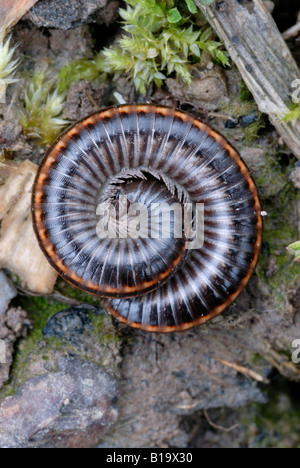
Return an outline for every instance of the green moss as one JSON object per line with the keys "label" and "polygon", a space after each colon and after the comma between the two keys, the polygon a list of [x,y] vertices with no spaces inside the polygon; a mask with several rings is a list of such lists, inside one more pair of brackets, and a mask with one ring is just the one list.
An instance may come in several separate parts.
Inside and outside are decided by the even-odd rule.
{"label": "green moss", "polygon": [[86,293],[77,288],[74,287],[68,283],[67,283],[61,279],[60,278],[57,282],[56,286],[56,290],[64,296],[68,298],[73,299],[79,303],[80,304],[87,304],[92,305],[96,307],[99,307],[99,299],[98,297],[91,294]]}
{"label": "green moss", "polygon": [[14,60],[13,57],[17,46],[11,47],[11,38],[8,38],[5,42],[3,36],[3,30],[0,29],[0,103],[5,98],[5,94],[7,85],[14,83],[18,81],[18,79],[14,78],[15,73],[17,68],[19,64],[19,60]]}
{"label": "green moss", "polygon": [[133,82],[137,90],[145,95],[149,86],[153,83],[160,88],[168,75],[175,73],[185,84],[190,84],[192,79],[188,64],[199,62],[203,51],[208,52],[214,60],[224,65],[228,64],[228,55],[220,49],[221,43],[214,41],[211,28],[203,31],[194,27],[195,18],[191,17],[191,11],[184,2],[177,0],[160,1],[156,0],[126,0],[127,9],[120,9],[120,14],[124,21],[124,28],[125,34],[118,40],[117,45],[112,46],[102,52],[105,59],[105,71],[114,72],[116,77],[125,72]]}
{"label": "green moss", "polygon": [[90,317],[92,328],[98,339],[99,343],[107,344],[112,343],[116,343],[121,342],[121,336],[116,333],[114,329],[113,331],[111,325],[107,323],[106,317],[92,313],[90,313]]}
{"label": "green moss", "polygon": [[[60,71],[57,76],[50,76],[45,66],[27,77],[28,86],[25,87],[24,100],[25,110],[22,114],[22,123],[24,131],[28,138],[36,139],[41,143],[47,144],[51,143],[68,123],[63,119],[62,112],[66,94],[71,84],[81,80],[96,81],[104,81],[109,73],[116,80],[122,73],[126,74],[139,92],[145,95],[152,84],[158,87],[162,86],[168,76],[175,74],[186,84],[190,84],[192,80],[190,65],[200,62],[203,53],[209,54],[214,62],[226,67],[229,63],[228,53],[222,47],[222,43],[216,41],[213,30],[209,27],[201,29],[197,26],[199,18],[203,17],[192,0],[129,0],[125,0],[125,8],[119,10],[123,23],[124,32],[113,45],[93,55],[80,58],[67,63]],[[211,0],[202,0],[206,2]]]}
{"label": "green moss", "polygon": [[78,59],[70,62],[61,69],[58,75],[58,88],[61,92],[65,92],[68,90],[72,83],[75,83],[81,80],[91,81],[95,81],[96,79],[100,79],[100,81],[104,81],[106,77],[106,73],[103,73],[104,64],[104,60],[99,53],[98,55],[90,59],[86,58]]}
{"label": "green moss", "polygon": [[0,403],[4,398],[15,395],[16,391],[16,389],[12,386],[10,382],[8,382],[1,388],[0,393]]}
{"label": "green moss", "polygon": [[[238,122],[238,127],[231,130],[226,129],[221,132],[227,134],[230,141],[234,138],[235,140],[240,136],[242,143],[242,148],[249,144],[255,143],[266,126],[266,116],[260,112],[251,92],[250,91],[243,80],[237,72],[233,72],[233,76],[237,85],[239,88],[239,93],[233,92],[229,100],[227,99],[220,104],[218,111],[228,116],[228,118],[235,118]],[[249,125],[242,126],[241,118],[255,113],[256,120]],[[263,149],[265,150],[265,145]]]}
{"label": "green moss", "polygon": [[[115,331],[111,322],[111,318],[107,315],[99,315],[90,310],[89,317],[91,325],[82,337],[82,346],[80,335],[78,341],[78,347],[66,340],[60,338],[48,336],[43,336],[42,331],[50,318],[57,313],[69,307],[65,303],[43,297],[20,297],[15,302],[15,306],[20,306],[27,311],[28,316],[31,320],[32,326],[26,338],[20,340],[17,346],[11,371],[11,376],[10,380],[3,388],[0,393],[0,399],[15,393],[16,389],[31,377],[40,373],[44,373],[45,369],[42,363],[47,363],[47,370],[56,371],[56,358],[59,356],[72,354],[73,355],[79,354],[81,358],[105,367],[114,374],[117,373],[116,369],[118,360],[117,356],[121,337]],[[68,298],[73,291],[78,299],[77,291],[70,286],[70,290],[68,290]],[[86,296],[82,293],[81,299],[90,299],[90,296]],[[98,307],[100,302],[91,296],[92,301],[97,301]]]}
{"label": "green moss", "polygon": [[[239,126],[244,146],[254,142],[258,139],[261,132],[265,127],[265,117],[259,110],[250,92],[247,93],[247,89],[242,80],[240,83],[240,94],[235,96],[231,99],[227,100],[220,104],[219,111],[229,117],[227,118],[233,118],[238,121],[243,117],[253,113],[257,115],[256,121],[244,127],[240,124]],[[237,130],[236,128],[230,132],[229,138],[231,141],[231,136],[236,137]]]}
{"label": "green moss", "polygon": [[[30,357],[34,352],[39,350],[39,343],[42,339],[45,343],[43,350],[45,358],[49,351],[61,346],[61,340],[51,337],[45,340],[43,336],[42,331],[51,316],[64,309],[66,305],[60,302],[48,299],[44,297],[27,297],[22,297],[18,299],[18,305],[22,307],[27,313],[30,320],[31,320],[32,326],[26,338],[21,340],[20,341],[17,346],[13,364],[11,370],[11,383],[6,388],[12,387],[8,391],[13,392],[15,388],[25,381],[28,377],[28,364],[30,361]],[[2,396],[2,391],[0,395]]]}
{"label": "green moss", "polygon": [[248,356],[248,362],[251,367],[251,368],[258,369],[263,368],[267,365],[269,366],[267,362],[263,356],[257,353],[253,353]]}
{"label": "green moss", "polygon": [[251,101],[253,102],[253,98],[252,94],[247,86],[243,80],[241,80],[240,85],[240,96],[241,100],[246,102]]}
{"label": "green moss", "polygon": [[[255,167],[251,167],[254,178],[259,190],[260,195],[262,199],[264,205],[268,205],[270,208],[268,212],[268,216],[272,216],[274,208],[272,200],[270,200],[270,197],[275,197],[282,191],[286,191],[287,181],[286,175],[282,173],[281,167],[276,159],[276,155],[272,150],[269,152],[264,152],[261,162]],[[265,151],[265,147],[261,149]],[[261,146],[257,146],[258,149]]]}
{"label": "green moss", "polygon": [[24,95],[24,105],[25,109],[21,116],[21,121],[24,132],[29,139],[35,139],[44,144],[48,144],[52,143],[62,130],[69,122],[63,119],[62,113],[64,102],[66,97],[64,93],[61,93],[55,85],[55,81],[48,76],[45,67],[44,69],[36,71],[30,79],[29,86]]}
{"label": "green moss", "polygon": [[255,122],[248,126],[244,128],[245,136],[245,143],[249,144],[250,143],[255,142],[259,137],[261,130],[265,128],[265,123],[264,119],[263,114],[259,113],[259,119]]}
{"label": "green moss", "polygon": [[195,26],[199,13],[192,0],[181,1],[177,0],[125,0],[127,9],[120,8],[119,12],[123,20],[123,28],[125,32],[115,44],[105,49],[90,59],[83,58],[66,65],[59,73],[59,89],[63,91],[67,90],[71,83],[84,79],[92,81],[99,77],[103,78],[107,74],[113,75],[115,79],[125,72],[138,91],[145,95],[150,85],[154,84],[160,87],[168,76],[174,73],[186,84],[190,84],[192,80],[189,65],[199,62],[204,51],[210,54],[214,61],[225,66],[229,63],[227,51],[221,50],[222,43],[214,41],[214,35],[212,29],[201,30]]}
{"label": "green moss", "polygon": [[[49,318],[56,313],[66,308],[66,304],[55,300],[49,299],[45,297],[25,296],[27,297],[19,297],[18,303],[27,313],[32,323],[32,330],[29,336],[36,332],[41,333]],[[42,335],[40,333],[40,339]]]}
{"label": "green moss", "polygon": [[[268,213],[264,220],[264,228],[263,241],[268,248],[262,251],[257,272],[261,279],[265,281],[270,286],[278,305],[283,305],[286,301],[286,292],[300,275],[300,265],[295,263],[292,257],[287,251],[286,247],[297,238],[297,233],[295,219],[295,204],[298,198],[298,193],[294,187],[287,181],[285,187],[276,195],[276,199],[272,199],[263,201],[263,207]],[[277,266],[277,271],[273,274],[269,276],[266,274],[268,265],[270,258],[275,259]]]}
{"label": "green moss", "polygon": [[244,115],[248,114],[254,110],[258,109],[257,108],[254,101],[247,101],[242,99],[241,95],[237,95],[234,99],[229,102],[227,100],[220,104],[220,110],[225,113],[228,114],[229,117],[233,117],[238,118]]}
{"label": "green moss", "polygon": [[300,448],[300,403],[293,393],[293,385],[289,386],[285,380],[281,380],[272,384],[267,390],[269,401],[267,405],[257,404],[253,405],[254,409],[254,422],[257,428],[257,435],[252,443],[257,448]]}
{"label": "green moss", "polygon": [[289,110],[286,115],[282,118],[282,121],[287,122],[295,122],[300,119],[300,104],[294,103],[293,102],[290,106]]}

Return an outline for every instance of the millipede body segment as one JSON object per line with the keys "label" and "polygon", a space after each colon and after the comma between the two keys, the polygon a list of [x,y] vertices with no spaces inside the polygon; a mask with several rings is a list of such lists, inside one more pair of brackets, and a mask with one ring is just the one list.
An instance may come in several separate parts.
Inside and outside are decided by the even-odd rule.
{"label": "millipede body segment", "polygon": [[[235,300],[246,285],[256,266],[261,245],[262,227],[261,208],[256,187],[246,166],[235,149],[219,134],[198,119],[186,113],[161,106],[133,104],[105,109],[88,117],[63,134],[48,151],[39,168],[34,187],[32,204],[34,228],[41,247],[50,263],[64,279],[81,289],[101,297],[110,313],[119,320],[131,326],[150,331],[166,332],[184,330],[203,323],[219,314]],[[147,228],[137,236],[128,234],[128,220],[131,207],[140,207],[135,212]],[[180,218],[172,216],[170,232],[165,236],[166,225],[162,223],[160,205],[181,207]],[[191,243],[197,205],[202,207],[203,239],[199,245]],[[113,222],[117,236],[105,236],[99,227],[105,224],[102,220]],[[179,218],[188,228],[182,228],[178,225]],[[150,223],[153,228],[149,236]],[[135,227],[134,216],[131,221]]]}

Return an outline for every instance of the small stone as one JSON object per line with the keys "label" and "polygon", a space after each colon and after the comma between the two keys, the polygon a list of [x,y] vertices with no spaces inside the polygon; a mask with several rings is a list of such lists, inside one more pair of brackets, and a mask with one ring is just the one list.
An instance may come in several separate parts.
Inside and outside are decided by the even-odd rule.
{"label": "small stone", "polygon": [[91,323],[88,314],[88,310],[80,306],[65,310],[61,311],[51,317],[47,324],[44,328],[43,333],[44,336],[51,336],[58,337],[64,339],[68,341],[76,346],[78,342],[79,335],[83,334],[91,328]]}
{"label": "small stone", "polygon": [[95,364],[70,357],[64,357],[57,360],[57,367],[55,372],[34,377],[29,380],[21,387],[16,395],[4,399],[0,409],[0,447],[17,448],[94,448],[101,440],[108,429],[118,419],[118,411],[114,404],[116,398],[118,394],[117,384],[114,378],[110,376]]}
{"label": "small stone", "polygon": [[7,309],[10,301],[17,295],[17,291],[13,284],[6,276],[1,270],[0,272],[0,314],[4,313]]}
{"label": "small stone", "polygon": [[255,110],[254,110],[249,113],[249,114],[241,116],[240,119],[239,119],[242,126],[242,127],[246,127],[258,121],[259,121],[260,117],[259,113]]}
{"label": "small stone", "polygon": [[225,123],[225,128],[230,129],[236,128],[238,124],[238,120],[235,118],[229,118]]}
{"label": "small stone", "polygon": [[119,6],[118,2],[114,1],[110,3],[108,0],[40,0],[29,12],[28,17],[36,26],[41,27],[63,29],[65,30],[75,28],[86,23],[98,22],[107,23],[115,19],[115,12]]}

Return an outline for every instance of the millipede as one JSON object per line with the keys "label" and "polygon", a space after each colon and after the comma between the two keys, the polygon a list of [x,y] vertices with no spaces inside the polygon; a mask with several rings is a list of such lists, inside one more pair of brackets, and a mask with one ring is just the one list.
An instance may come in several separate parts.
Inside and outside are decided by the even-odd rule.
{"label": "millipede", "polygon": [[[34,185],[32,205],[33,224],[41,248],[52,266],[68,282],[84,291],[98,296],[105,307],[116,319],[132,327],[153,332],[165,332],[182,331],[204,323],[221,313],[235,301],[248,282],[256,266],[261,246],[262,228],[261,207],[257,189],[247,167],[237,152],[224,137],[197,118],[185,112],[157,105],[145,104],[130,104],[104,109],[85,118],[63,134],[47,152],[39,167]],[[168,236],[100,236],[98,231],[99,221],[98,205],[108,203],[116,206],[121,197],[126,197],[128,205],[141,204],[147,208],[148,216],[153,206],[180,204],[183,218],[187,217],[186,206],[191,206],[193,214],[197,205],[203,206],[203,243],[191,249],[189,235],[174,236],[175,222],[171,223],[172,229]],[[159,225],[161,217],[156,217],[157,233],[164,231],[164,226]],[[121,216],[120,207],[115,211]]]}

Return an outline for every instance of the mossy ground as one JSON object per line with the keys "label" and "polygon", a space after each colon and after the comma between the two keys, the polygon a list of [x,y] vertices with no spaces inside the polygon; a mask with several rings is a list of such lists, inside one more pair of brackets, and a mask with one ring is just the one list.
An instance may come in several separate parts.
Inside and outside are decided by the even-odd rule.
{"label": "mossy ground", "polygon": [[72,286],[61,279],[58,279],[58,280],[56,284],[55,290],[60,293],[67,298],[69,298],[75,301],[79,304],[84,304],[99,307],[99,298],[93,295],[84,292],[79,289]]}
{"label": "mossy ground", "polygon": [[[28,297],[18,297],[15,301],[15,305],[21,306],[27,313],[32,325],[26,338],[21,339],[17,345],[9,381],[0,392],[0,399],[13,394],[26,381],[31,377],[46,372],[42,362],[47,363],[47,371],[56,372],[55,361],[58,356],[67,355],[80,355],[80,359],[85,359],[105,367],[109,371],[115,374],[114,366],[118,364],[117,356],[120,342],[120,337],[112,326],[110,317],[106,315],[99,315],[92,310],[87,311],[91,325],[89,329],[84,335],[82,348],[76,346],[68,341],[58,337],[44,336],[42,331],[50,318],[59,312],[71,307],[65,303],[46,297],[26,296]],[[70,297],[75,298],[83,304],[90,304],[96,302],[94,298],[87,298],[80,292],[75,291],[67,284],[64,293]]]}
{"label": "mossy ground", "polygon": [[241,421],[247,433],[247,437],[250,447],[255,448],[300,448],[300,427],[299,423],[300,417],[300,404],[297,395],[298,389],[295,384],[287,384],[286,380],[275,375],[273,385],[269,386],[267,390],[269,401],[268,405],[255,404],[251,404],[247,416],[244,410]]}
{"label": "mossy ground", "polygon": [[[261,281],[265,281],[269,285],[278,305],[286,303],[287,290],[300,280],[300,265],[294,262],[293,256],[287,250],[287,246],[296,240],[298,236],[296,220],[297,216],[296,211],[299,194],[295,188],[287,181],[283,190],[277,194],[275,199],[264,200],[264,208],[267,212],[267,216],[264,219],[263,247],[260,258],[257,273]],[[276,267],[270,272],[268,268],[271,259],[276,262]]]}
{"label": "mossy ground", "polygon": [[[256,272],[260,283],[268,285],[277,305],[282,306],[287,303],[287,290],[300,280],[300,265],[295,263],[291,254],[287,252],[287,246],[298,239],[299,235],[297,223],[297,205],[300,199],[299,192],[289,180],[289,175],[296,161],[287,148],[282,145],[265,116],[260,113],[251,94],[243,81],[233,73],[235,86],[240,91],[232,95],[230,101],[226,100],[222,103],[219,111],[230,117],[237,119],[252,112],[256,112],[259,116],[258,120],[252,124],[243,128],[239,124],[237,128],[229,129],[220,129],[242,154],[244,149],[247,154],[248,147],[254,152],[254,156],[246,161],[257,186],[261,201],[262,208],[267,214],[264,218],[263,247]],[[273,268],[270,268],[270,261],[273,261]],[[285,160],[284,165],[281,160]]]}

